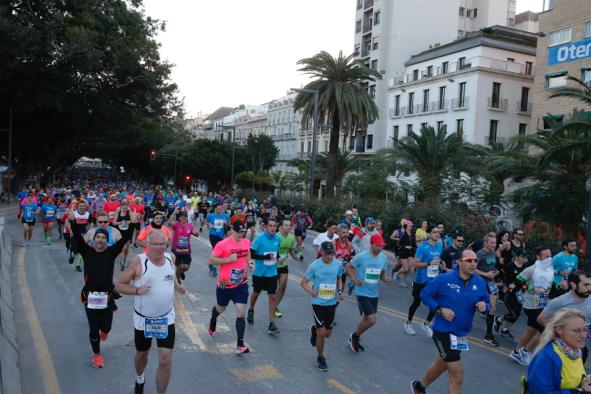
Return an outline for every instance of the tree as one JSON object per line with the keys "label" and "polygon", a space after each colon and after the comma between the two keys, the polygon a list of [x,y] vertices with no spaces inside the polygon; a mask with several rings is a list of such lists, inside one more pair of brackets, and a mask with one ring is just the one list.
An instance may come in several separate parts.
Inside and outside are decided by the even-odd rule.
{"label": "tree", "polygon": [[249,134],[247,140],[246,149],[244,153],[247,157],[251,159],[252,167],[253,171],[258,174],[260,172],[267,171],[275,165],[276,158],[279,152],[278,148],[275,145],[271,137],[263,134],[257,135]]}
{"label": "tree", "polygon": [[588,106],[591,105],[591,88],[588,84],[581,80],[572,76],[568,76],[568,80],[575,82],[575,86],[564,86],[556,89],[549,97],[550,99],[563,97],[575,99]]}
{"label": "tree", "polygon": [[[340,134],[341,130],[346,134],[365,131],[370,123],[378,119],[378,109],[367,89],[367,84],[381,78],[381,74],[376,70],[367,67],[363,61],[354,59],[354,55],[344,56],[342,52],[335,58],[327,52],[323,51],[310,58],[300,59],[297,64],[303,66],[297,70],[309,75],[314,79],[304,87],[306,89],[317,90],[319,94],[319,119],[330,123],[330,131],[326,178],[327,184],[327,197],[333,197],[336,180],[336,166]],[[310,93],[300,92],[294,101],[294,111],[302,110],[302,127],[308,128],[313,118],[314,110],[314,94]]]}

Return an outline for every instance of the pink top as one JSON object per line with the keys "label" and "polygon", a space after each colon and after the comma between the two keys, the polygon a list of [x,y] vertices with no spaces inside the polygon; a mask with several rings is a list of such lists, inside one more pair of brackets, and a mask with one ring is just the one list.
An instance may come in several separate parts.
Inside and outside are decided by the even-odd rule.
{"label": "pink top", "polygon": [[190,254],[191,250],[191,234],[193,230],[193,225],[189,223],[184,224],[178,221],[177,221],[172,228],[174,234],[171,248],[173,252],[183,254]]}
{"label": "pink top", "polygon": [[251,244],[249,240],[243,239],[237,242],[229,236],[223,240],[217,243],[212,252],[215,257],[222,258],[229,258],[234,252],[237,256],[237,260],[233,262],[221,264],[219,269],[218,286],[222,288],[232,288],[247,282],[247,259]]}

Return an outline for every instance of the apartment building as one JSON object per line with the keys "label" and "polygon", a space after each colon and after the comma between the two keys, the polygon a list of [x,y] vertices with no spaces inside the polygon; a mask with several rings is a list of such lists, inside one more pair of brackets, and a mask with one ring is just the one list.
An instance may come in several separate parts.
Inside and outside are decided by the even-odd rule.
{"label": "apartment building", "polygon": [[354,49],[358,59],[362,59],[367,65],[381,73],[384,78],[366,87],[375,100],[381,117],[364,131],[360,131],[352,141],[355,152],[372,152],[388,146],[389,127],[388,116],[389,88],[396,81],[402,80],[406,72],[405,62],[411,55],[459,38],[488,26],[499,25],[512,25],[515,21],[515,0],[358,0],[356,9]]}
{"label": "apartment building", "polygon": [[591,1],[585,0],[554,0],[546,2],[544,11],[539,15],[539,26],[540,30],[537,51],[537,69],[533,92],[534,102],[531,131],[549,129],[551,125],[550,119],[559,121],[569,114],[575,108],[585,108],[581,103],[571,99],[562,98],[548,99],[549,95],[557,88],[575,84],[567,80],[567,76],[573,76],[591,84]]}
{"label": "apartment building", "polygon": [[238,115],[235,119],[235,143],[242,145],[246,145],[249,134],[255,136],[265,134],[266,130],[267,120],[268,104],[263,104],[259,106],[254,106],[238,110]]}
{"label": "apartment building", "polygon": [[293,107],[293,103],[297,94],[289,92],[286,96],[273,100],[269,103],[266,130],[266,134],[271,137],[279,151],[275,166],[272,170],[279,171],[285,174],[287,172],[297,172],[295,168],[288,166],[287,162],[298,157],[306,157],[306,153],[302,148],[300,151],[301,112],[294,112]]}
{"label": "apartment building", "polygon": [[431,126],[437,129],[446,126],[448,132],[454,132],[463,137],[465,141],[478,144],[503,143],[516,134],[525,134],[528,130],[532,107],[531,91],[533,87],[536,56],[536,35],[504,26],[494,26],[417,54],[405,62],[405,74],[389,87],[388,146],[392,147],[392,142],[407,135],[411,131],[418,132],[422,126]]}

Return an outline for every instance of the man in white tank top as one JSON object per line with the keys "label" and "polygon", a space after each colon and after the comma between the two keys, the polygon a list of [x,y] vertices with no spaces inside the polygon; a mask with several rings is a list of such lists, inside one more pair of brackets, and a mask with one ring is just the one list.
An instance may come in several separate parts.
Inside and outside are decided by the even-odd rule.
{"label": "man in white tank top", "polygon": [[134,314],[134,333],[136,350],[135,363],[136,373],[135,394],[143,394],[145,381],[144,371],[147,364],[149,351],[152,342],[152,338],[156,338],[159,352],[159,363],[156,373],[156,393],[164,394],[170,380],[172,365],[172,354],[174,346],[175,330],[174,289],[185,292],[184,287],[177,281],[175,273],[174,255],[165,252],[168,241],[167,237],[161,230],[152,230],[147,237],[147,253],[136,256],[121,275],[116,288],[121,294],[135,295]]}

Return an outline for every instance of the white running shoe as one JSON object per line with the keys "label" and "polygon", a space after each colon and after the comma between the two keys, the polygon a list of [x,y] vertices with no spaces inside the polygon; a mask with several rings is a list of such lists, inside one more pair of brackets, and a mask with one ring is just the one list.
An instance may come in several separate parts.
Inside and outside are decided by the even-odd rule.
{"label": "white running shoe", "polygon": [[530,364],[531,358],[531,354],[524,349],[526,348],[521,348],[520,347],[519,352],[525,364],[523,365],[527,366]]}
{"label": "white running shoe", "polygon": [[527,366],[527,364],[523,357],[521,353],[521,349],[518,351],[511,351],[508,356],[519,364],[525,366]]}
{"label": "white running shoe", "polygon": [[430,338],[432,338],[433,334],[433,331],[429,324],[425,323],[423,323],[422,326],[422,328],[426,335]]}
{"label": "white running shoe", "polygon": [[413,323],[407,322],[404,323],[404,328],[407,334],[413,336],[417,335],[416,334],[416,331],[414,330]]}

